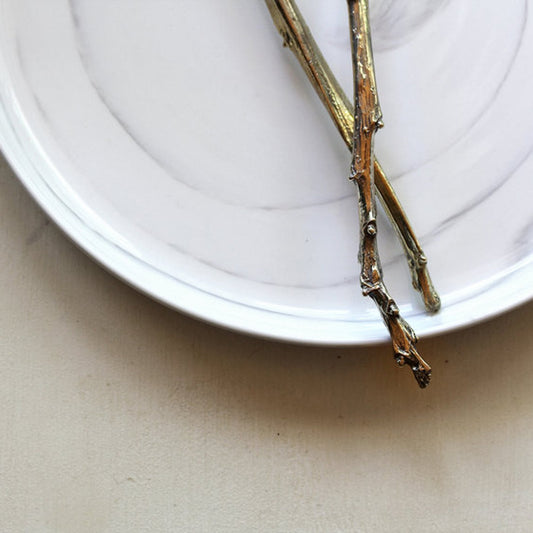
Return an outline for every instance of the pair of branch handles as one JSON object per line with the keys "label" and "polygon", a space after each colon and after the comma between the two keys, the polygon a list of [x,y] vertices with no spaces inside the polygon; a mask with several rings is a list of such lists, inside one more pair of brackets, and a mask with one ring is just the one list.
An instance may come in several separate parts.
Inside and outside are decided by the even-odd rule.
{"label": "pair of branch handles", "polygon": [[354,81],[354,106],[350,103],[324,58],[294,0],[265,0],[273,20],[283,38],[284,45],[292,50],[334,122],[343,140],[352,153],[350,177],[358,187],[359,198],[361,285],[363,295],[371,297],[376,304],[390,333],[395,359],[400,366],[409,365],[420,387],[424,388],[430,383],[431,369],[418,353],[416,347],[417,338],[415,332],[400,315],[398,307],[384,285],[376,239],[377,231],[374,188],[403,246],[411,273],[413,286],[420,294],[429,313],[436,313],[440,308],[441,302],[429,275],[426,257],[409,221],[382,167],[374,156],[373,143],[374,133],[382,126],[380,109],[375,78],[367,0],[347,0],[349,17]]}

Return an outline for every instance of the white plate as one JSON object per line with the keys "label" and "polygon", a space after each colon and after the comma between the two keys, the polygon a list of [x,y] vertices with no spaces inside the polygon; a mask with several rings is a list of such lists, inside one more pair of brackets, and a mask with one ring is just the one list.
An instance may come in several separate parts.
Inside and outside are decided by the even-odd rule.
{"label": "white plate", "polygon": [[[361,344],[385,339],[387,334],[375,307],[359,293],[357,255],[358,228],[355,191],[346,178],[350,157],[293,57],[281,44],[262,0],[69,0],[0,0],[0,145],[23,182],[51,217],[88,253],[127,282],[170,306],[220,325],[273,338],[314,343]],[[404,313],[420,335],[450,330],[494,315],[531,298],[533,291],[533,104],[533,28],[529,13],[533,0],[486,1],[438,0],[420,2],[373,0],[372,16],[378,80],[386,128],[379,133],[376,149],[422,241],[444,306],[439,316],[427,316],[412,289],[402,252],[384,217],[380,218],[380,246],[388,285]],[[345,1],[300,0],[301,7],[341,82],[352,91]]]}

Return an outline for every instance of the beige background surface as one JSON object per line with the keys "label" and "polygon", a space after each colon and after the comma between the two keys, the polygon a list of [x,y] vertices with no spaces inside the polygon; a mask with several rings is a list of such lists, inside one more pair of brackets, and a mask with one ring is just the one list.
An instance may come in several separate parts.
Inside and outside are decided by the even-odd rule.
{"label": "beige background surface", "polygon": [[422,341],[419,346],[434,366],[434,380],[429,390],[419,391],[408,372],[394,367],[388,346],[359,349],[319,349],[268,342],[220,330],[164,308],[115,279],[86,257],[45,217],[0,158],[0,530],[4,532],[238,532],[533,531],[533,303],[474,328]]}

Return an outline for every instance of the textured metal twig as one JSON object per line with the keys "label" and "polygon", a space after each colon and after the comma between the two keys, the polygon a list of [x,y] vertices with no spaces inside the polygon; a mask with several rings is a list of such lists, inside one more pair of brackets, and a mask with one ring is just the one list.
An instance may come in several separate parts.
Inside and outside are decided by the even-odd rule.
{"label": "textured metal twig", "polygon": [[395,357],[398,364],[410,366],[420,387],[426,387],[430,380],[431,368],[419,355],[415,346],[417,338],[413,330],[401,317],[397,306],[384,285],[377,245],[377,229],[374,190],[374,134],[382,125],[382,118],[377,91],[370,38],[367,0],[347,0],[349,13],[354,82],[354,109],[355,123],[353,141],[352,163],[350,177],[357,185],[359,193],[360,241],[361,285],[363,294],[370,296],[378,307],[391,335]]}
{"label": "textured metal twig", "polygon": [[[294,0],[265,0],[275,24],[282,36],[285,44],[293,51],[333,120],[346,145],[351,151],[353,147],[354,129],[353,107],[343,91],[324,58]],[[440,299],[433,286],[427,267],[427,259],[400,203],[380,164],[375,160],[374,164],[375,182],[382,204],[403,245],[412,275],[413,286],[421,293],[426,309],[432,313],[440,309]]]}

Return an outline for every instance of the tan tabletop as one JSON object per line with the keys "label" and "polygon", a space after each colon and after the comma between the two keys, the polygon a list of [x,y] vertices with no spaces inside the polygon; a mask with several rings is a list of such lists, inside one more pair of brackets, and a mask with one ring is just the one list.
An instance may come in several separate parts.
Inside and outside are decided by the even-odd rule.
{"label": "tan tabletop", "polygon": [[408,372],[394,366],[389,345],[363,349],[323,349],[275,343],[217,329],[163,307],[114,278],[76,248],[43,214],[0,158],[0,345],[1,369],[0,406],[0,532],[330,532],[533,531],[533,303],[487,323],[441,337],[420,341],[420,349],[435,367],[431,388],[421,392]]}

